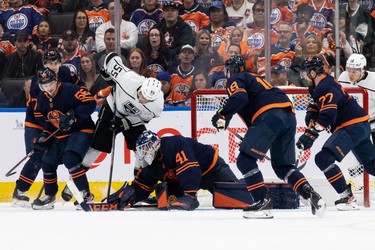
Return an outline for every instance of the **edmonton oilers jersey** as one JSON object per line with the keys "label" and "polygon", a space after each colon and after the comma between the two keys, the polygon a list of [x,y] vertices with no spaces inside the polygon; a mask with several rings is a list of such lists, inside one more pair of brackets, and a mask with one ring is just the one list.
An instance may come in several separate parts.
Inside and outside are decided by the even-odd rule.
{"label": "edmonton oilers jersey", "polygon": [[4,32],[12,33],[16,33],[20,30],[25,30],[31,36],[32,32],[41,21],[44,20],[43,15],[34,7],[30,5],[26,5],[19,8],[7,8],[2,11],[0,15],[0,24],[3,26]]}

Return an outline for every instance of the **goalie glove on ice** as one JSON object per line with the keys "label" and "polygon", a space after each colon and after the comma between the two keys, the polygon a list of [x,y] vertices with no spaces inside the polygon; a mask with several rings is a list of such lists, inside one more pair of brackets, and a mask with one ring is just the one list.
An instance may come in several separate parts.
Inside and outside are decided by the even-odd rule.
{"label": "goalie glove on ice", "polygon": [[221,113],[223,110],[223,108],[220,108],[215,114],[212,118],[211,121],[212,121],[212,125],[219,131],[221,129],[227,129],[227,128],[229,124],[229,119],[226,119],[225,116],[221,115]]}

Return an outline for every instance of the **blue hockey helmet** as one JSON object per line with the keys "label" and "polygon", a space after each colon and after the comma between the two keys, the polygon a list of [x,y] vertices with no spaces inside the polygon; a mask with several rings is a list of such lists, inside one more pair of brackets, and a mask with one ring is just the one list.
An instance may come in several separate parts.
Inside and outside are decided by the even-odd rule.
{"label": "blue hockey helmet", "polygon": [[44,55],[43,60],[44,62],[51,61],[57,61],[57,60],[61,62],[62,58],[61,55],[57,49],[53,48],[49,49],[48,49]]}
{"label": "blue hockey helmet", "polygon": [[136,142],[136,152],[138,155],[140,159],[144,159],[147,163],[147,164],[151,165],[156,156],[158,151],[160,147],[160,139],[157,135],[157,134],[151,131],[144,131],[138,138]]}
{"label": "blue hockey helmet", "polygon": [[325,65],[322,59],[318,56],[310,56],[312,57],[307,57],[303,62],[302,64],[301,71],[305,71],[308,75],[312,69],[314,71],[318,74],[325,73]]}
{"label": "blue hockey helmet", "polygon": [[57,77],[55,72],[54,71],[49,69],[50,68],[42,68],[42,69],[38,71],[38,84],[40,85],[47,84],[53,81],[57,81]]}
{"label": "blue hockey helmet", "polygon": [[238,55],[233,55],[235,56],[231,56],[225,63],[225,72],[226,74],[229,72],[231,77],[232,76],[239,72],[245,72],[246,70],[246,66],[245,61],[243,57]]}

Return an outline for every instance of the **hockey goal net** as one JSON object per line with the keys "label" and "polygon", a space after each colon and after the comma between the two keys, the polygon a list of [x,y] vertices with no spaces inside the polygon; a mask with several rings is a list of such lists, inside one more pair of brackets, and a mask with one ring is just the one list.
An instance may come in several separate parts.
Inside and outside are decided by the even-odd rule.
{"label": "hockey goal net", "polygon": [[[237,115],[233,117],[227,130],[218,132],[211,124],[211,119],[217,110],[225,104],[227,97],[225,90],[210,90],[196,90],[193,94],[191,100],[191,121],[192,137],[205,144],[210,144],[219,149],[220,156],[224,158],[236,175],[240,178],[241,174],[236,167],[236,160],[240,143],[240,139],[235,136],[235,133],[243,136],[248,129]],[[366,207],[370,207],[371,194],[375,194],[375,180],[373,177],[369,178],[368,174],[364,172],[363,166],[358,162],[351,152],[341,163],[337,163],[341,168],[348,183],[351,183],[353,191],[358,201]],[[320,136],[311,149],[304,151],[300,159],[300,164],[306,163],[305,167],[301,170],[309,181],[318,191],[328,203],[333,202],[338,199],[338,196],[328,182],[323,174],[314,163],[314,155],[319,152],[323,144],[330,135],[323,131]],[[308,92],[307,88],[283,88],[283,90],[288,96],[292,102],[296,111],[297,127],[296,141],[306,128],[304,120],[306,109],[308,105],[312,100]],[[260,170],[262,171],[265,181],[270,182],[281,182],[273,172],[270,162],[264,159],[258,162]],[[366,91],[360,88],[351,88],[347,90],[358,102],[367,112],[368,106],[368,96]],[[296,147],[296,155],[299,151]],[[234,131],[234,133],[228,131]]]}

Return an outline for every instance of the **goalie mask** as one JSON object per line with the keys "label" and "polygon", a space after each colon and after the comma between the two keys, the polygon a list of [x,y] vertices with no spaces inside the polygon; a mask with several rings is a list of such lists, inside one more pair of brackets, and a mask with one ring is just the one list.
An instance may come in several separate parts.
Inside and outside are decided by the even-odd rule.
{"label": "goalie mask", "polygon": [[136,142],[136,153],[138,154],[139,158],[144,160],[149,165],[151,165],[156,156],[158,151],[160,147],[160,139],[154,132],[150,131],[144,131],[138,138]]}
{"label": "goalie mask", "polygon": [[241,56],[236,55],[231,57],[225,62],[225,69],[224,74],[225,72],[226,77],[230,78],[230,77],[239,72],[244,72],[246,71],[246,67],[244,58]]}
{"label": "goalie mask", "polygon": [[153,101],[157,99],[161,92],[161,85],[160,81],[155,78],[147,78],[142,84],[140,91],[142,93],[143,97],[149,101]]}

